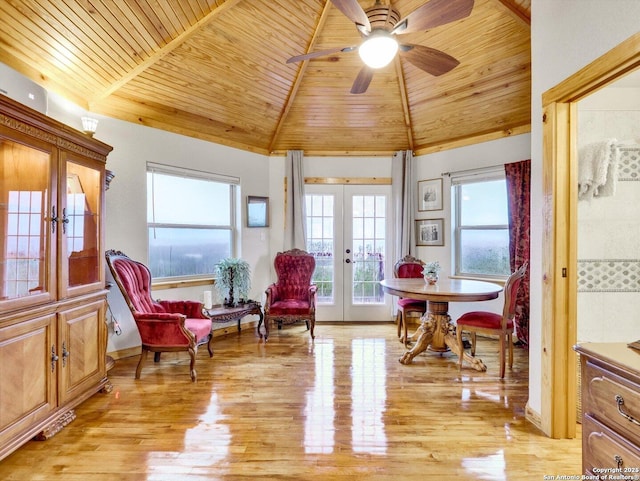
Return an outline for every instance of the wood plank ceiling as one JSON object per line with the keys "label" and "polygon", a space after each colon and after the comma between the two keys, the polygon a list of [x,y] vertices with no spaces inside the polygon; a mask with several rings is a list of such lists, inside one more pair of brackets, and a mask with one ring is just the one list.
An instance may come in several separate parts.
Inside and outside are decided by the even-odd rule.
{"label": "wood plank ceiling", "polygon": [[[361,38],[353,23],[327,0],[7,0],[0,2],[0,61],[40,84],[93,112],[266,155],[301,149],[308,155],[387,155],[406,148],[422,154],[530,131],[530,0],[476,0],[470,17],[425,31],[404,35],[401,40],[442,50],[460,61],[458,68],[435,78],[400,58],[376,72],[367,93],[355,95],[348,92],[362,64],[357,52],[341,53],[287,65],[288,57],[322,49],[358,45]],[[425,0],[393,0],[393,5],[403,17],[424,4]],[[372,6],[375,0],[362,0],[363,9]]]}

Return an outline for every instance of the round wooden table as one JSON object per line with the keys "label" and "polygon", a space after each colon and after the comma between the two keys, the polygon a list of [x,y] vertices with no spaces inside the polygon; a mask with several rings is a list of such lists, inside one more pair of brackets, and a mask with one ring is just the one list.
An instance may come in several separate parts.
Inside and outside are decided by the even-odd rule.
{"label": "round wooden table", "polygon": [[399,360],[403,364],[410,364],[413,358],[428,348],[433,351],[442,352],[450,350],[470,363],[475,370],[486,371],[486,367],[480,359],[471,356],[458,346],[456,337],[455,328],[448,313],[448,302],[466,302],[490,300],[497,298],[502,289],[500,285],[494,283],[462,279],[440,279],[437,283],[432,285],[427,283],[422,279],[393,278],[379,281],[385,293],[402,297],[423,300],[427,300],[427,311],[421,320],[421,325],[409,339],[416,342],[411,349],[403,354]]}

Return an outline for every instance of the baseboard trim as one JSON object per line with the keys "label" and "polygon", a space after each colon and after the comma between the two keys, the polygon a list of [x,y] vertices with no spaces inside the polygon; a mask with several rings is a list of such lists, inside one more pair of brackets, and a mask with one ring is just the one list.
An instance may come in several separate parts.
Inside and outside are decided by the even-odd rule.
{"label": "baseboard trim", "polygon": [[542,425],[541,417],[539,413],[533,410],[527,401],[525,408],[525,419],[536,427],[543,432]]}

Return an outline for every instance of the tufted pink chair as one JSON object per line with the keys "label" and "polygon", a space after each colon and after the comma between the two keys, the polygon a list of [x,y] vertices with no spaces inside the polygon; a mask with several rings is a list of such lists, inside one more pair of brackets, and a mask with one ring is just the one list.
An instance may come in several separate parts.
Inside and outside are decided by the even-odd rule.
{"label": "tufted pink chair", "polygon": [[211,320],[202,314],[202,303],[195,301],[154,301],[151,297],[151,275],[149,269],[142,263],[132,260],[120,251],[109,250],[105,254],[108,266],[130,309],[139,331],[142,342],[142,353],[136,369],[135,379],[139,379],[142,367],[149,351],[155,352],[155,362],[159,361],[160,352],[188,351],[190,356],[190,374],[192,381],[196,381],[197,377],[195,363],[198,346],[206,343],[210,357],[213,357],[211,327]]}
{"label": "tufted pink chair", "polygon": [[[408,341],[406,320],[408,316],[415,317],[421,317],[426,311],[426,301],[422,300],[407,298],[399,298],[397,302],[397,311],[396,320],[398,337],[406,346]],[[394,265],[394,277],[399,278],[423,278],[422,268],[425,262],[410,255],[406,255]]]}
{"label": "tufted pink chair", "polygon": [[268,336],[268,330],[271,319],[277,321],[279,330],[283,323],[292,323],[304,320],[310,332],[311,338],[314,338],[316,295],[317,285],[310,283],[315,267],[315,258],[305,251],[298,249],[293,249],[288,251],[277,253],[273,264],[277,275],[277,282],[270,285],[266,290],[266,300],[264,309],[266,333],[265,340]]}
{"label": "tufted pink chair", "polygon": [[[462,331],[471,332],[471,355],[475,357],[476,345],[476,333],[495,335],[499,337],[500,378],[504,378],[506,350],[508,350],[509,360],[509,367],[512,368],[513,362],[513,348],[512,335],[514,331],[514,319],[516,312],[516,304],[518,291],[527,269],[527,262],[509,276],[504,287],[504,304],[502,314],[485,311],[474,311],[463,314],[456,322],[457,343],[462,354],[463,350]],[[462,366],[463,355],[459,355],[459,366]]]}

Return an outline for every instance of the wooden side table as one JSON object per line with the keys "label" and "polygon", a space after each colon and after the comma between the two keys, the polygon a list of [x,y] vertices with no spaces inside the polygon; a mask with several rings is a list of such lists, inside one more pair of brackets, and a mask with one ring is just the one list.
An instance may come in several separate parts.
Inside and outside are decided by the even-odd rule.
{"label": "wooden side table", "polygon": [[208,309],[203,308],[203,314],[211,319],[212,323],[224,323],[232,321],[237,321],[237,326],[238,332],[241,332],[241,319],[248,315],[257,315],[260,317],[258,326],[263,322],[263,314],[260,302],[254,301],[249,302],[232,307],[221,305],[215,305]]}

